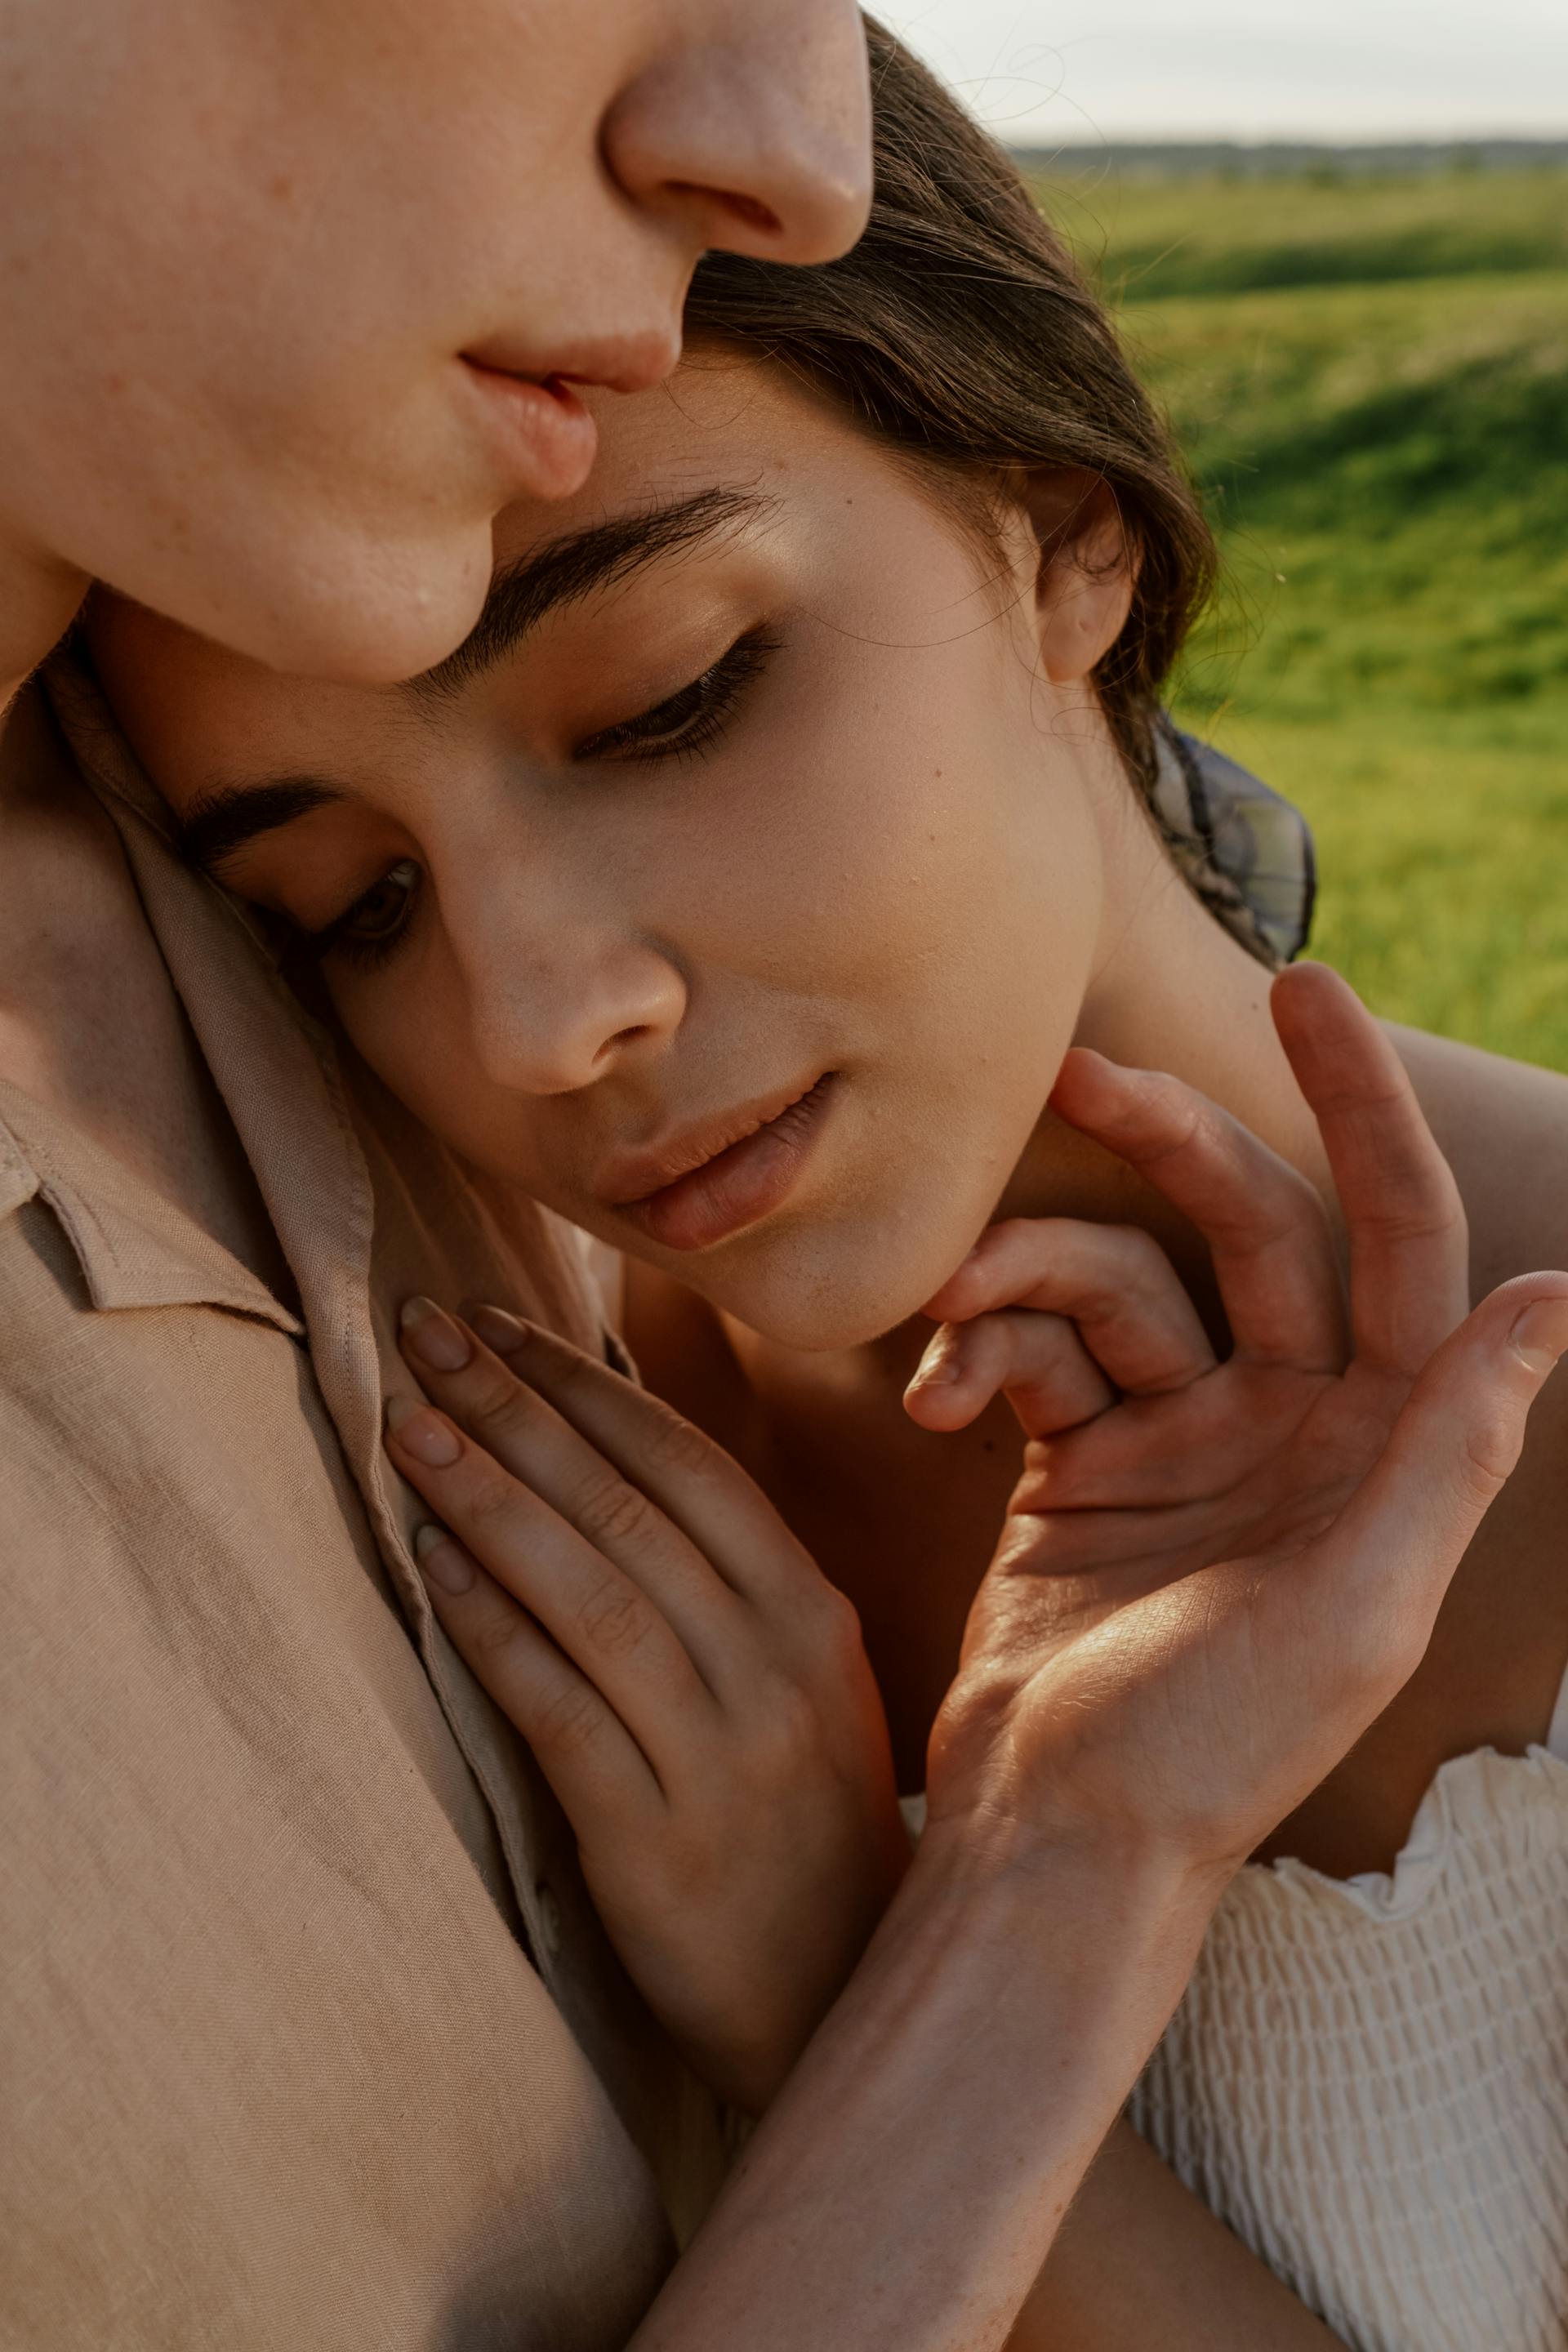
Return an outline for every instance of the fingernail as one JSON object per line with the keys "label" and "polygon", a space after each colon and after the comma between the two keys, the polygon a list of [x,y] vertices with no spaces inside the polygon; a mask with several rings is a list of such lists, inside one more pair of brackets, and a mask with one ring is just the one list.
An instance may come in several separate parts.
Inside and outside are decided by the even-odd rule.
{"label": "fingernail", "polygon": [[1568,1298],[1559,1297],[1536,1301],[1523,1310],[1511,1327],[1510,1341],[1516,1352],[1532,1370],[1550,1371],[1568,1349]]}
{"label": "fingernail", "polygon": [[423,1577],[448,1595],[458,1598],[470,1590],[474,1582],[474,1569],[467,1555],[441,1527],[426,1522],[416,1531],[414,1545],[417,1564]]}
{"label": "fingernail", "polygon": [[486,1345],[498,1354],[505,1355],[516,1351],[525,1344],[529,1336],[528,1325],[517,1316],[490,1305],[479,1305],[473,1309],[469,1318],[473,1328]]}
{"label": "fingernail", "polygon": [[951,1344],[944,1334],[939,1334],[929,1344],[910,1383],[910,1388],[955,1383],[959,1377],[959,1366]]}
{"label": "fingernail", "polygon": [[399,1323],[410,1352],[435,1370],[451,1372],[463,1369],[470,1360],[472,1350],[467,1337],[450,1317],[426,1297],[416,1296],[407,1300],[400,1310]]}
{"label": "fingernail", "polygon": [[456,1463],[462,1449],[457,1433],[442,1417],[415,1398],[397,1397],[387,1400],[385,1421],[388,1434],[395,1437],[400,1448],[428,1467],[445,1467]]}

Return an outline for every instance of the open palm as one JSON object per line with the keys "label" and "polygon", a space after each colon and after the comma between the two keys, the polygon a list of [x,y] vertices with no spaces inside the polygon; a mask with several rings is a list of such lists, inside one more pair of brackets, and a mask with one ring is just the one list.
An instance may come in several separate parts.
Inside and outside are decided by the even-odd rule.
{"label": "open palm", "polygon": [[966,1633],[963,1670],[932,1736],[931,1814],[972,1808],[971,1759],[994,1757],[1004,1723],[1026,1809],[1054,1806],[1112,1836],[1155,1813],[1182,1845],[1231,1867],[1303,1797],[1393,1696],[1420,1659],[1453,1568],[1518,1455],[1525,1412],[1568,1332],[1568,1277],[1524,1276],[1468,1315],[1468,1242],[1462,1205],[1392,1047],[1350,990],[1322,967],[1305,967],[1276,983],[1276,1022],[1319,1123],[1350,1239],[1347,1286],[1327,1212],[1310,1182],[1181,1082],[1074,1054],[1053,1098],[1063,1117],[1123,1157],[1196,1225],[1208,1244],[1234,1345],[1222,1361],[1167,1258],[1143,1232],[1054,1219],[997,1225],[930,1306],[945,1322],[909,1400],[913,1416],[932,1429],[962,1427],[1000,1390],[1012,1400],[1027,1438],[1023,1473]]}

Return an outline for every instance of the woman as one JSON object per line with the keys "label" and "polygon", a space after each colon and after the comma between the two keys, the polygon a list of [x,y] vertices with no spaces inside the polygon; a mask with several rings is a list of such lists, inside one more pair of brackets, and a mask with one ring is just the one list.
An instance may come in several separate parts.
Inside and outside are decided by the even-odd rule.
{"label": "woman", "polygon": [[[847,260],[794,276],[721,258],[700,271],[687,322],[694,353],[671,388],[595,404],[603,451],[590,496],[501,518],[487,613],[464,649],[410,688],[384,692],[288,682],[108,600],[93,614],[91,651],[129,735],[181,818],[190,854],[283,927],[299,971],[394,1093],[469,1160],[516,1181],[629,1259],[626,1328],[647,1377],[750,1467],[859,1612],[910,1791],[1017,1469],[1009,1395],[1082,1542],[1114,1543],[1125,1517],[1161,1522],[1170,1578],[1190,1569],[1184,1531],[1264,1492],[1274,1449],[1342,1454],[1454,1318],[1463,1218],[1426,1163],[1389,1152],[1360,1251],[1435,1269],[1426,1307],[1358,1339],[1373,1369],[1326,1436],[1314,1402],[1342,1364],[1331,1160],[1368,1150],[1368,1100],[1412,1086],[1458,1178],[1479,1287],[1567,1254],[1568,1099],[1561,1081],[1412,1034],[1369,1045],[1347,1013],[1269,1016],[1268,945],[1201,839],[1174,843],[1156,815],[1171,758],[1158,694],[1210,575],[1205,529],[1104,318],[1005,163],[894,45],[878,43],[879,201],[869,235]],[[1227,1902],[1138,2106],[1153,2143],[1348,2337],[1362,2346],[1547,2342],[1568,2263],[1562,1874],[1568,1778],[1552,1729],[1568,1649],[1561,1391],[1538,1414],[1524,1467],[1469,1553],[1421,1665],[1348,1761],[1295,1807]],[[1196,1194],[1176,1150],[1193,1097],[1142,1089],[1072,1047],[1175,1076],[1263,1140],[1230,1200],[1214,1140]],[[1205,2341],[1259,2339],[1232,2308],[1199,2307]],[[394,1453],[441,1510],[440,1465]],[[1334,1054],[1372,1079],[1340,1104]],[[1105,2303],[1080,2340],[1121,2341]]]}

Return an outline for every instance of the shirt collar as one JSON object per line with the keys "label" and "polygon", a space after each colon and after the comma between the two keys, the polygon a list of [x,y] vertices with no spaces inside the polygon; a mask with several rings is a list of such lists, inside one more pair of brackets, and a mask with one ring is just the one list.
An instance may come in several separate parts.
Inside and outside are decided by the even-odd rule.
{"label": "shirt collar", "polygon": [[93,1308],[110,1310],[207,1305],[255,1316],[294,1338],[303,1333],[301,1321],[237,1259],[189,1216],[108,1152],[6,1082],[0,1081],[0,1214],[11,1213],[37,1194],[46,1200],[72,1244]]}
{"label": "shirt collar", "polygon": [[[416,1287],[455,1301],[481,1296],[515,1307],[592,1349],[603,1333],[576,1250],[554,1219],[513,1189],[461,1166],[292,995],[239,904],[179,858],[170,819],[114,720],[86,663],[66,652],[47,666],[43,684],[78,768],[116,824],[141,902],[209,1071],[228,1112],[297,1286],[313,1373],[387,1570],[451,1727],[492,1808],[531,1945],[561,1998],[569,1990],[549,1957],[537,1881],[546,1850],[571,1858],[572,1835],[526,1750],[437,1626],[411,1551],[411,1535],[426,1507],[395,1475],[382,1445],[383,1397],[416,1389],[396,1346],[395,1306]],[[95,1304],[197,1297],[262,1315],[293,1332],[302,1326],[199,1228],[136,1185],[133,1203],[79,1137],[57,1143],[33,1118],[0,1160],[0,1192],[46,1189],[75,1239]]]}

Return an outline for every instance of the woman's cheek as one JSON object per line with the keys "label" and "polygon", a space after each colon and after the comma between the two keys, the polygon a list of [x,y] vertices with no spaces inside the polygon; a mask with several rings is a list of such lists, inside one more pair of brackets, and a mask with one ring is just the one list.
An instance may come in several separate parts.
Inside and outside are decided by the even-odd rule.
{"label": "woman's cheek", "polygon": [[404,975],[394,961],[380,971],[347,972],[331,988],[335,1007],[351,1043],[387,1089],[445,1143],[484,1164],[489,1156],[481,1147],[498,1124],[496,1090],[479,1069],[466,1020],[447,985],[435,974]]}

